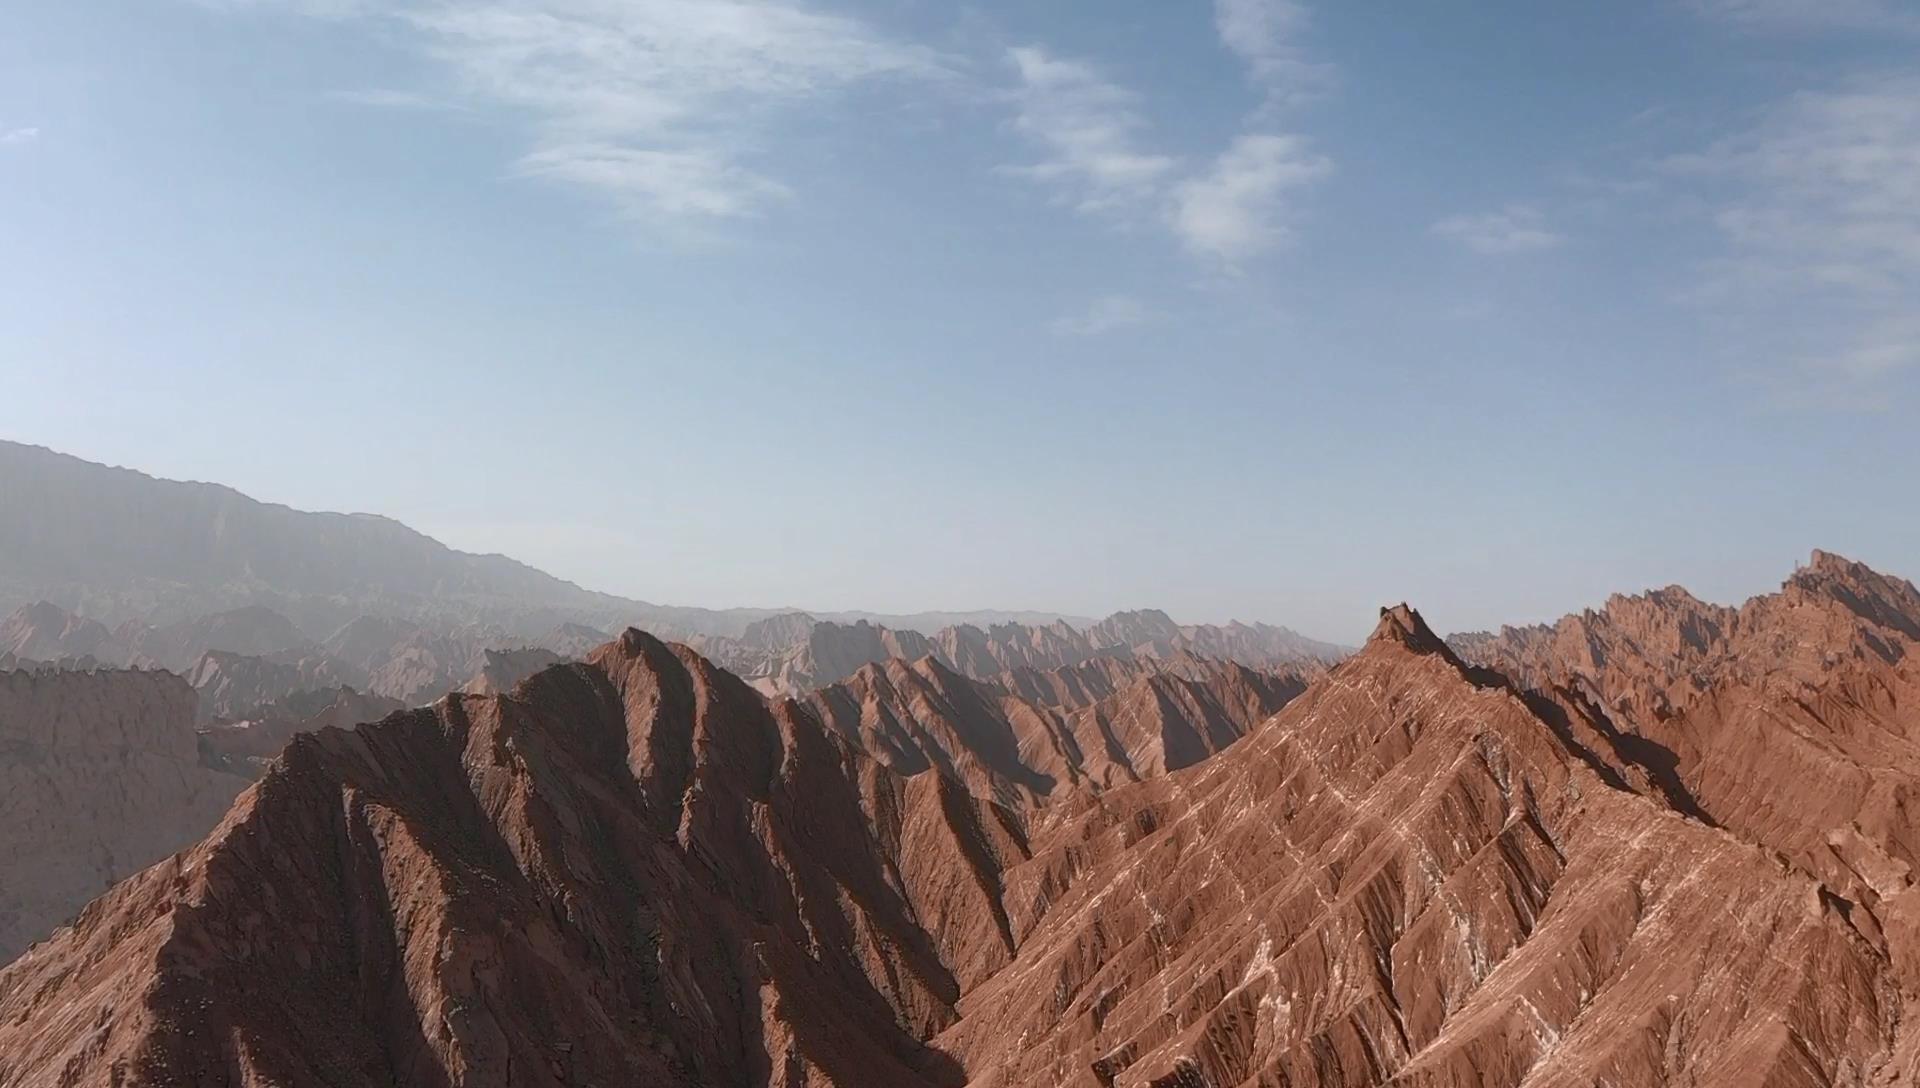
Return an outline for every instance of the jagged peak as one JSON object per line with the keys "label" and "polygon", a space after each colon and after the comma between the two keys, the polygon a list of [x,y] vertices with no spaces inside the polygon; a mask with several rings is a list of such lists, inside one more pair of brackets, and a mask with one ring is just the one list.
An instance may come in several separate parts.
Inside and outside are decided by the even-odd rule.
{"label": "jagged peak", "polygon": [[1391,606],[1383,606],[1380,610],[1380,619],[1368,641],[1369,646],[1379,643],[1396,643],[1418,653],[1439,653],[1450,656],[1444,641],[1435,634],[1418,612],[1405,602]]}
{"label": "jagged peak", "polygon": [[672,653],[672,648],[662,640],[641,628],[629,626],[614,640],[588,656],[591,661],[611,653],[631,660]]}

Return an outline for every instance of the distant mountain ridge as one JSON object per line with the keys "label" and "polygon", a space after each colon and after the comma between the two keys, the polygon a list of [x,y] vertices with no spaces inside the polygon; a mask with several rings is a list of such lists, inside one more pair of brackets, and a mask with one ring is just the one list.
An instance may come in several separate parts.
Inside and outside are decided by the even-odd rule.
{"label": "distant mountain ridge", "polygon": [[591,591],[504,556],[461,553],[387,517],[364,514],[312,513],[260,502],[224,485],[165,480],[28,445],[0,441],[0,606],[10,608],[44,599],[98,620],[168,622],[252,606],[263,606],[288,617],[311,635],[328,632],[363,614],[395,616],[430,624],[488,621],[541,630],[567,620],[608,625],[639,623],[673,634],[735,633],[773,610],[717,610],[663,606]]}
{"label": "distant mountain ridge", "polygon": [[[1777,592],[1725,610],[1674,591],[1620,599],[1560,625],[1446,643],[1406,604],[1383,609],[1365,647],[1314,675],[1256,677],[1199,658],[1101,657],[1062,671],[971,681],[930,658],[871,667],[811,700],[765,699],[696,651],[630,629],[578,662],[549,667],[501,694],[455,696],[354,729],[299,734],[199,844],[123,881],[0,972],[0,1088],[230,1083],[568,1088],[585,1084],[920,1088],[1298,1086],[1353,1088],[1898,1088],[1920,1076],[1920,589],[1822,553]],[[40,734],[115,738],[112,725]]]}
{"label": "distant mountain ridge", "polygon": [[994,624],[984,628],[963,624],[943,628],[929,637],[913,630],[893,629],[861,621],[847,625],[796,613],[760,620],[739,638],[705,637],[690,640],[690,645],[766,693],[797,695],[845,680],[865,666],[896,659],[913,660],[928,656],[972,679],[987,680],[1014,669],[1058,669],[1106,657],[1162,659],[1193,656],[1261,668],[1310,664],[1329,665],[1346,656],[1348,648],[1308,638],[1286,628],[1266,624],[1178,625],[1164,612],[1150,609],[1116,613],[1082,629],[1060,620],[1042,625]]}
{"label": "distant mountain ridge", "polygon": [[[708,608],[657,604],[590,590],[503,555],[461,552],[382,515],[309,512],[259,501],[222,484],[168,480],[27,444],[0,440],[0,613],[45,600],[111,629],[132,619],[158,627],[249,607],[263,607],[288,618],[315,641],[364,615],[391,617],[438,629],[489,622],[525,638],[571,622],[606,632],[636,625],[665,638],[740,637],[756,622],[800,611],[792,608]],[[849,625],[861,623],[931,637],[944,628],[967,625],[1092,627],[1094,620],[1045,611],[980,609],[892,614],[867,611],[816,611],[809,618]]]}

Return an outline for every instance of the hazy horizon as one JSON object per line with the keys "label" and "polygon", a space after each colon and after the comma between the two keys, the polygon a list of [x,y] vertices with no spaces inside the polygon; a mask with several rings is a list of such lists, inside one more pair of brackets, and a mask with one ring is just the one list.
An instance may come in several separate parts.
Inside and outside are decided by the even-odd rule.
{"label": "hazy horizon", "polygon": [[505,554],[586,587],[663,604],[893,613],[1008,609],[1091,616],[1150,606],[1188,622],[1264,621],[1347,644],[1364,637],[1379,605],[1408,600],[1444,631],[1548,620],[1622,592],[1676,583],[1725,603],[1773,588],[1817,547],[1905,576],[1920,569],[1920,510],[1890,494],[1920,454],[1911,420],[1920,369],[1920,15],[1892,0],[1677,0],[1551,11],[1516,2],[1390,11],[1278,0],[961,8],[870,0],[81,0],[20,11],[0,47],[0,237],[0,436],[303,509],[379,512],[465,551]]}
{"label": "hazy horizon", "polygon": [[[1020,605],[1003,607],[991,604],[976,604],[886,609],[834,604],[812,606],[775,602],[718,603],[656,599],[571,578],[565,571],[548,570],[535,563],[527,564],[573,583],[583,589],[612,594],[659,606],[807,613],[818,618],[858,616],[900,620],[913,617],[997,614],[1058,617],[1076,623],[1094,622],[1120,612],[1147,609],[1168,612],[1175,621],[1184,624],[1265,623],[1292,629],[1298,634],[1335,643],[1359,645],[1378,618],[1369,610],[1353,636],[1329,636],[1274,617],[1184,615],[1151,602],[1141,602],[1085,613]],[[523,557],[509,553],[466,548],[428,533],[402,519],[376,511],[342,509],[306,511],[316,513],[360,517],[376,517],[406,525],[446,546],[470,554],[498,556],[526,563]],[[1459,632],[1482,630],[1495,631],[1504,626],[1543,622],[1549,623],[1563,615],[1603,604],[1598,598],[1538,617],[1505,620],[1478,628],[1451,626],[1435,621],[1442,631]],[[1770,583],[1741,594],[1724,598],[1704,596],[1710,603],[1738,605],[1747,598],[1773,589],[1808,557],[1801,556]],[[237,491],[255,501],[301,511],[302,507],[249,493],[218,480],[180,479],[171,482],[213,485]],[[136,465],[108,464],[110,468],[130,470],[162,481],[171,479],[148,472]],[[1633,593],[1674,584],[1670,582],[1618,588],[1614,592]],[[1418,602],[1381,601],[1380,608],[1406,602],[1420,609]],[[1881,567],[1882,572],[1904,577],[1902,571]],[[57,455],[78,456],[68,451],[53,450]],[[1846,555],[1851,559],[1861,559],[1858,555]]]}

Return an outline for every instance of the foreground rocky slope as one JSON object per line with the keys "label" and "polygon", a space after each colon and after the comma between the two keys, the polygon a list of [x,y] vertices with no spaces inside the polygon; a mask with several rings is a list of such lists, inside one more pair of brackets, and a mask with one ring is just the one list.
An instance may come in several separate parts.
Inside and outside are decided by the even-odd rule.
{"label": "foreground rocky slope", "polygon": [[[1376,636],[1237,742],[1188,766],[1099,789],[1057,784],[1039,805],[993,803],[966,786],[1036,771],[1018,743],[947,750],[924,709],[987,690],[934,662],[888,665],[843,691],[876,711],[832,724],[825,704],[769,703],[695,653],[631,631],[584,663],[547,669],[505,696],[457,696],[362,729],[301,737],[201,845],[118,886],[62,933],[0,972],[0,1084],[292,1084],[1201,1085],[1696,1086],[1902,1086],[1919,1081],[1914,930],[1905,911],[1902,827],[1913,593],[1908,585],[1819,559],[1780,595],[1740,610],[1780,666],[1723,674],[1746,697],[1794,692],[1814,710],[1757,736],[1769,790],[1818,771],[1782,812],[1714,779],[1727,727],[1759,731],[1764,716],[1696,718],[1709,760],[1640,733],[1591,677],[1582,689],[1530,675],[1526,687],[1460,658],[1409,609],[1384,611]],[[1093,673],[996,681],[1010,700],[1051,689],[1060,707],[1100,705],[1129,682]],[[1812,799],[1834,785],[1866,791],[1851,838]],[[961,773],[907,772],[939,750]],[[1718,667],[1677,683],[1720,685]],[[1622,671],[1621,692],[1656,681]]]}
{"label": "foreground rocky slope", "polygon": [[182,679],[161,671],[0,671],[0,961],[9,960],[111,886],[206,834],[249,780],[202,766],[195,733],[196,693]]}
{"label": "foreground rocky slope", "polygon": [[1006,963],[1012,953],[991,875],[1024,852],[1018,823],[934,774],[905,779],[875,764],[789,706],[773,710],[742,683],[688,652],[632,631],[586,664],[548,669],[513,697],[461,696],[354,731],[303,736],[202,845],[123,884],[59,937],[0,972],[0,1084],[50,1083],[477,1084],[959,1084],[960,1069],[920,1041],[952,1023],[962,986]]}

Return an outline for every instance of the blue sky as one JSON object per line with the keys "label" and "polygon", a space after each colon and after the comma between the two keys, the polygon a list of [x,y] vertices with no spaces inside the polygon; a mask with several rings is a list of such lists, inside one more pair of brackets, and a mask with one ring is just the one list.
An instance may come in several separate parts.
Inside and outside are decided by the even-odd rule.
{"label": "blue sky", "polygon": [[597,588],[673,603],[879,609],[1034,607],[1089,614],[1155,604],[1186,620],[1269,619],[1329,637],[1358,638],[1378,603],[1408,598],[1447,630],[1550,617],[1621,590],[1678,581],[1719,600],[1768,589],[1818,545],[1909,575],[1920,573],[1920,431],[1920,6],[1888,0],[1680,0],[1587,5],[1120,0],[956,5],[908,0],[71,0],[12,12],[0,63],[0,434],[170,476],[217,480],[298,507],[385,512],[466,549],[503,551]]}

